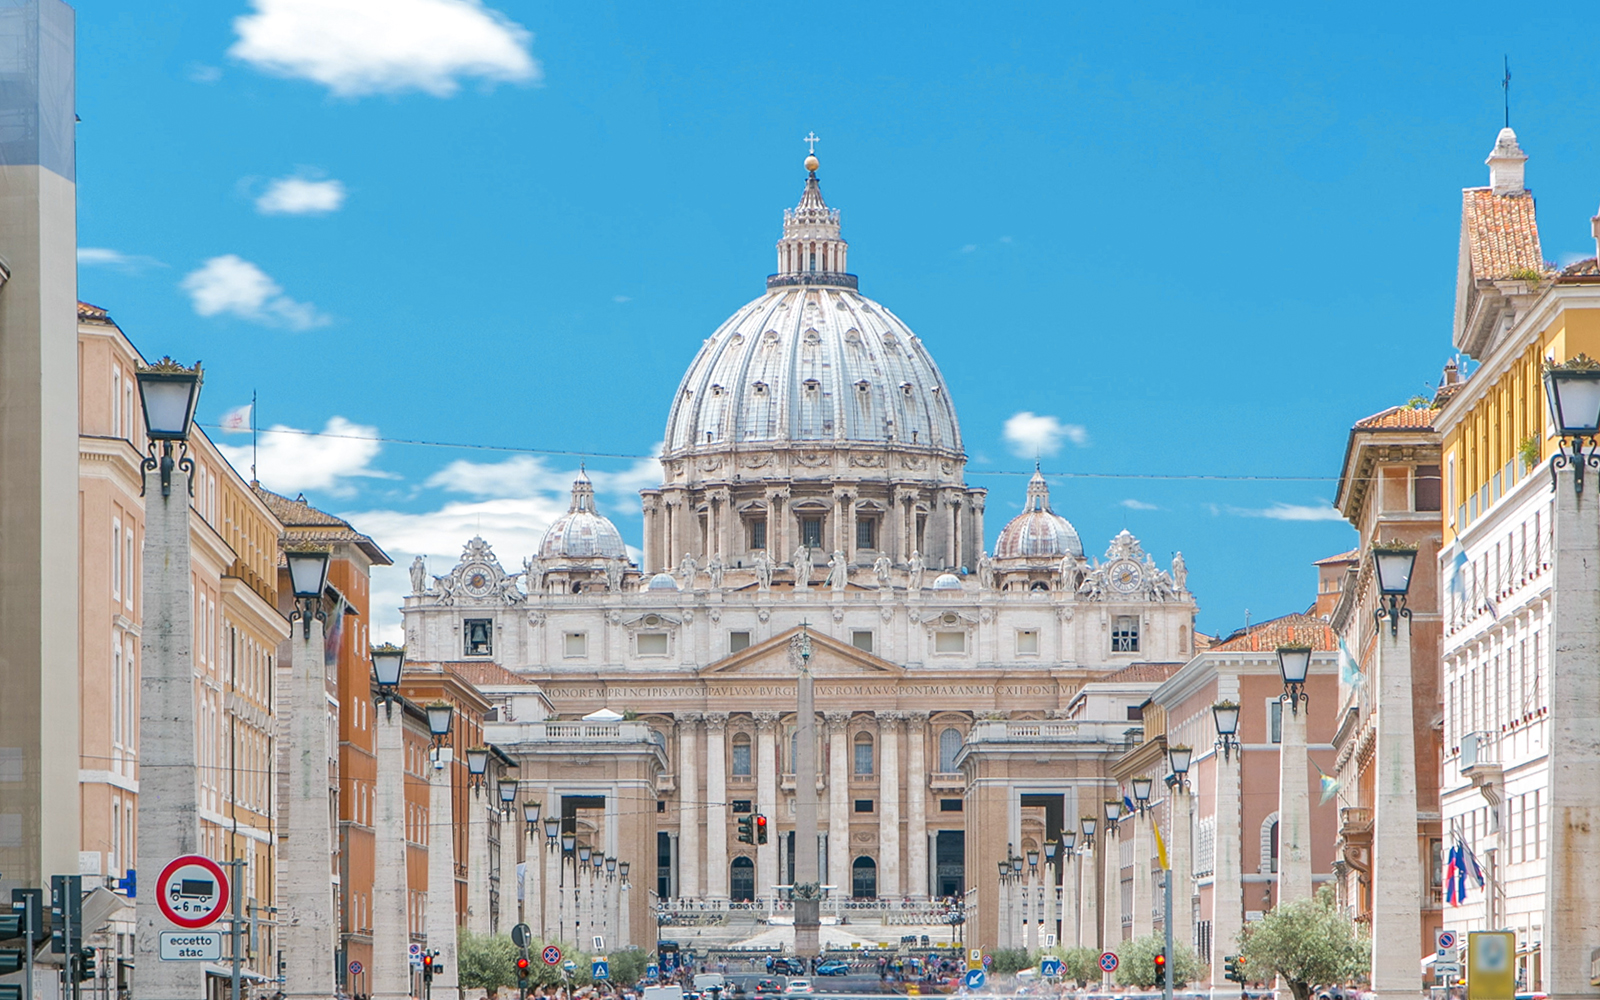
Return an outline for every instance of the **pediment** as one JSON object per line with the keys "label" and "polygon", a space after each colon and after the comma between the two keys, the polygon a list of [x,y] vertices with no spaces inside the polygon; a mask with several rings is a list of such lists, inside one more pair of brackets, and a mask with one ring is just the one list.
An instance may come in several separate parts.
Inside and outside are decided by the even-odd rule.
{"label": "pediment", "polygon": [[[812,650],[810,667],[814,676],[818,678],[880,677],[898,677],[904,673],[903,668],[839,640],[816,631],[809,631]],[[698,673],[703,676],[795,677],[797,670],[790,651],[791,640],[802,630],[794,628],[703,667]]]}

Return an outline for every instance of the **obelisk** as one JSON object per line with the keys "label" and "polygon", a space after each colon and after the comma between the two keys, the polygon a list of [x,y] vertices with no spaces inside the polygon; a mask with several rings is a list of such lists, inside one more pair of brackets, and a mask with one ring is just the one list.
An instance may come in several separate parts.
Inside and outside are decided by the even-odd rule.
{"label": "obelisk", "polygon": [[[816,779],[816,734],[814,700],[814,678],[808,666],[812,651],[808,632],[803,624],[802,631],[791,641],[791,654],[798,667],[797,692],[797,735],[798,751],[795,766],[796,800],[794,918],[796,956],[807,960],[821,954],[819,933],[821,888],[819,875]],[[834,849],[845,849],[846,845],[837,845]]]}

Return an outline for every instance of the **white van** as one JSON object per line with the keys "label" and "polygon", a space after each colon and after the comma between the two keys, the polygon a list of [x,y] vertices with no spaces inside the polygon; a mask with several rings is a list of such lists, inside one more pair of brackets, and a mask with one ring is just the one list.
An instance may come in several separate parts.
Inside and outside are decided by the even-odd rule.
{"label": "white van", "polygon": [[675,985],[665,985],[661,986],[648,986],[644,988],[642,1000],[683,1000],[683,990],[681,986]]}

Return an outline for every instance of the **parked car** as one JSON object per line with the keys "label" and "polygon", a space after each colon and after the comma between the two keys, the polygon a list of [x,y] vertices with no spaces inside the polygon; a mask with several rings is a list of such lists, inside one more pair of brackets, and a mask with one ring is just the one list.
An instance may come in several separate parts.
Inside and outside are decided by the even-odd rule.
{"label": "parked car", "polygon": [[776,979],[770,978],[761,978],[757,983],[754,991],[757,997],[778,995],[783,993],[784,989],[783,983]]}
{"label": "parked car", "polygon": [[806,964],[801,958],[775,958],[771,972],[782,975],[806,975]]}
{"label": "parked car", "polygon": [[810,980],[805,978],[794,978],[789,980],[785,988],[785,994],[789,995],[800,994],[809,994],[814,993],[814,988]]}
{"label": "parked car", "polygon": [[851,971],[848,963],[838,959],[829,959],[818,964],[814,973],[819,976],[839,976],[846,975]]}

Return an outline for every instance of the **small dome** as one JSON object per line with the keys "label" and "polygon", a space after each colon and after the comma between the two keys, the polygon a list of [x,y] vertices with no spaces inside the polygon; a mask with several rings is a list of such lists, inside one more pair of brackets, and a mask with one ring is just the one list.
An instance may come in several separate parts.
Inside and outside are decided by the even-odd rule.
{"label": "small dome", "polygon": [[996,542],[995,559],[1021,559],[1037,561],[1054,561],[1068,554],[1083,556],[1083,547],[1076,529],[1063,517],[1054,513],[1049,504],[1049,487],[1037,468],[1028,486],[1027,502],[1023,511],[1009,522],[1001,531]]}
{"label": "small dome", "polygon": [[569,511],[556,520],[546,532],[540,547],[540,559],[547,561],[600,558],[613,559],[627,559],[627,550],[619,531],[612,522],[595,510],[593,485],[582,471],[574,484]]}
{"label": "small dome", "polygon": [[963,589],[962,584],[959,578],[953,574],[946,573],[938,576],[933,583],[932,588],[937,591],[959,591]]}
{"label": "small dome", "polygon": [[648,591],[665,590],[676,591],[680,589],[677,582],[669,573],[658,573],[651,578],[647,586]]}

